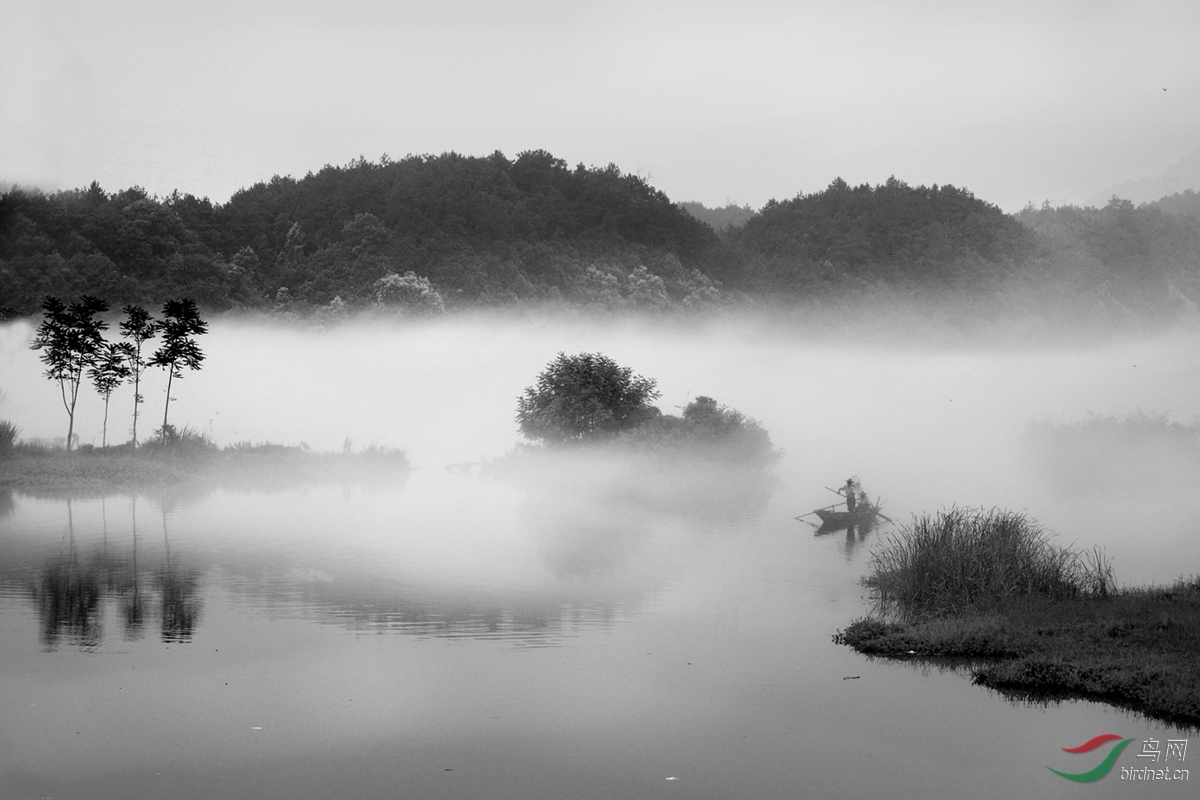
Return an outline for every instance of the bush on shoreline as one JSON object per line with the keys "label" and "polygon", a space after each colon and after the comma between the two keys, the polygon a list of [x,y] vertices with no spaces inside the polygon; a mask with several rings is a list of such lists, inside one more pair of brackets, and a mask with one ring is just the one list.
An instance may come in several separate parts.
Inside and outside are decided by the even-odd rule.
{"label": "bush on shoreline", "polygon": [[17,442],[19,430],[14,424],[6,420],[0,420],[0,458],[5,458],[10,457]]}
{"label": "bush on shoreline", "polygon": [[198,458],[217,453],[220,449],[208,435],[197,429],[186,425],[181,428],[168,424],[162,428],[156,429],[148,440],[142,443],[136,452],[149,456],[169,456],[177,458]]}

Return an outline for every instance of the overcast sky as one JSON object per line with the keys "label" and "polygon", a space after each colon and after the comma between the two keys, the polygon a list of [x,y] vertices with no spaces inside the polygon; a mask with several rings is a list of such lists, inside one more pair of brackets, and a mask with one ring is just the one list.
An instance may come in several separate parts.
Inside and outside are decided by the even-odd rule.
{"label": "overcast sky", "polygon": [[428,2],[277,0],[137,0],[133,2],[0,0],[0,180],[66,189],[98,182],[110,192],[137,184],[160,196],[177,189],[224,203],[234,191],[276,174],[297,176],[354,159],[454,151],[471,155],[544,148],[571,164],[606,165],[641,174],[673,199],[753,205],[822,189],[835,177],[875,184],[893,174],[911,184],[952,183],[1013,212],[1029,201],[1082,202],[1118,182],[1153,175],[1200,147],[1200,2],[1193,0],[1097,2],[928,0],[876,2],[625,2],[549,0],[435,0]]}

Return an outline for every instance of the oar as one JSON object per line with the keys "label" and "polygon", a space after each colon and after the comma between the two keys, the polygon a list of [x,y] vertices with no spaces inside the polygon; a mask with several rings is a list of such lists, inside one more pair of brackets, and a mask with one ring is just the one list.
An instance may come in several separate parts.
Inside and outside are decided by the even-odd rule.
{"label": "oar", "polygon": [[893,520],[885,515],[879,510],[881,507],[881,498],[877,498],[875,509],[876,515],[884,519],[890,523],[895,524],[894,520]]}

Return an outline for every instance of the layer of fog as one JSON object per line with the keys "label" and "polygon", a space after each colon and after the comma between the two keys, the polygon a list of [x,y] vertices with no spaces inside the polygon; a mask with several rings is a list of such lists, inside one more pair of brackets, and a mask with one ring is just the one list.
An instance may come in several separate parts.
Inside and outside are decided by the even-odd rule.
{"label": "layer of fog", "polygon": [[[690,325],[629,321],[522,319],[482,315],[413,323],[347,323],[324,328],[219,318],[200,342],[207,356],[204,367],[174,384],[171,423],[195,427],[223,445],[241,441],[304,444],[315,450],[340,451],[348,439],[356,450],[372,443],[403,448],[420,471],[502,456],[521,440],[514,420],[516,399],[557,352],[598,351],[659,382],[661,410],[672,414],[698,395],[708,395],[760,421],[786,454],[776,470],[781,488],[770,512],[798,514],[836,499],[825,489],[856,473],[896,520],[951,505],[1023,508],[1073,542],[1117,548],[1121,581],[1164,580],[1197,568],[1196,547],[1185,539],[1186,522],[1198,510],[1189,496],[1163,504],[1158,475],[1088,494],[1086,486],[1068,488],[1030,454],[1024,435],[1029,421],[1072,423],[1093,414],[1123,415],[1141,408],[1187,422],[1200,415],[1200,367],[1194,359],[1198,336],[1185,332],[1081,344],[1007,348],[896,340],[871,344],[834,337],[813,338],[742,319]],[[62,437],[67,425],[57,386],[42,377],[36,353],[27,349],[33,326],[22,322],[0,328],[3,400],[0,417],[16,423],[23,437]],[[85,388],[75,427],[83,442],[99,445],[103,403]],[[139,431],[143,438],[161,422],[165,375],[151,371]],[[126,439],[132,390],[121,388],[110,405],[109,442]],[[1153,555],[1139,562],[1137,548],[1117,543],[1135,537],[1156,542]],[[1158,461],[1164,480],[1187,471],[1187,465]]]}

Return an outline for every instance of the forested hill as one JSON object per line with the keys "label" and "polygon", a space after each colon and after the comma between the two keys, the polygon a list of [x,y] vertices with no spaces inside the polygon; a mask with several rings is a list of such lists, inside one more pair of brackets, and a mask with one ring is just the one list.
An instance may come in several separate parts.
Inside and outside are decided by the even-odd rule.
{"label": "forested hill", "polygon": [[1193,323],[1200,322],[1200,311],[1195,302],[1200,299],[1200,217],[1166,211],[1181,196],[1175,195],[1157,203],[1135,206],[1132,202],[1114,197],[1104,208],[1044,205],[1038,209],[1027,207],[1015,218],[1035,233],[1038,249],[1024,271],[1061,292],[1088,297],[1118,317],[1169,320],[1185,315]]}
{"label": "forested hill", "polygon": [[68,295],[89,291],[117,302],[147,302],[184,293],[214,308],[286,302],[320,306],[337,299],[350,306],[378,301],[378,280],[411,271],[431,282],[449,304],[486,304],[564,299],[581,303],[646,294],[647,303],[674,301],[711,288],[698,271],[720,246],[715,233],[637,176],[624,174],[615,166],[572,169],[549,153],[533,150],[510,160],[498,152],[483,158],[452,153],[376,163],[359,160],[297,179],[279,177],[238,192],[223,206],[180,193],[158,201],[135,188],[108,195],[98,186],[50,195],[12,190],[0,198],[0,294],[4,304],[22,313],[34,311],[45,293]]}
{"label": "forested hill", "polygon": [[1186,191],[1170,195],[1148,204],[1151,207],[1179,216],[1189,216],[1200,220],[1200,193],[1188,188]]}
{"label": "forested hill", "polygon": [[1033,232],[995,206],[975,198],[970,192],[950,186],[912,187],[893,177],[880,186],[851,186],[839,178],[825,190],[781,202],[772,201],[728,238],[742,253],[741,265],[750,284],[797,294],[834,291],[866,285],[885,285],[933,291],[944,289],[981,289],[1028,259],[1034,250]]}
{"label": "forested hill", "polygon": [[677,204],[693,216],[709,225],[720,234],[730,229],[739,227],[758,213],[748,205],[740,206],[730,203],[723,207],[709,208],[698,202],[690,201],[684,201]]}
{"label": "forested hill", "polygon": [[[45,296],[97,295],[115,306],[188,296],[210,311],[247,307],[329,316],[364,308],[410,313],[478,306],[562,306],[602,310],[695,311],[736,303],[852,309],[879,301],[960,300],[973,311],[1167,321],[1183,314],[1200,315],[1200,220],[1187,214],[1115,200],[1103,209],[1043,206],[1012,215],[954,186],[914,187],[894,178],[878,186],[851,186],[839,179],[821,191],[771,203],[721,236],[641,178],[615,167],[573,167],[543,150],[508,158],[498,152],[484,158],[449,154],[354,162],[296,179],[277,177],[239,192],[223,205],[182,193],[154,199],[138,188],[109,193],[98,186],[49,194],[12,188],[0,196],[0,311],[35,314]],[[1191,195],[1172,201],[1190,207]]]}

